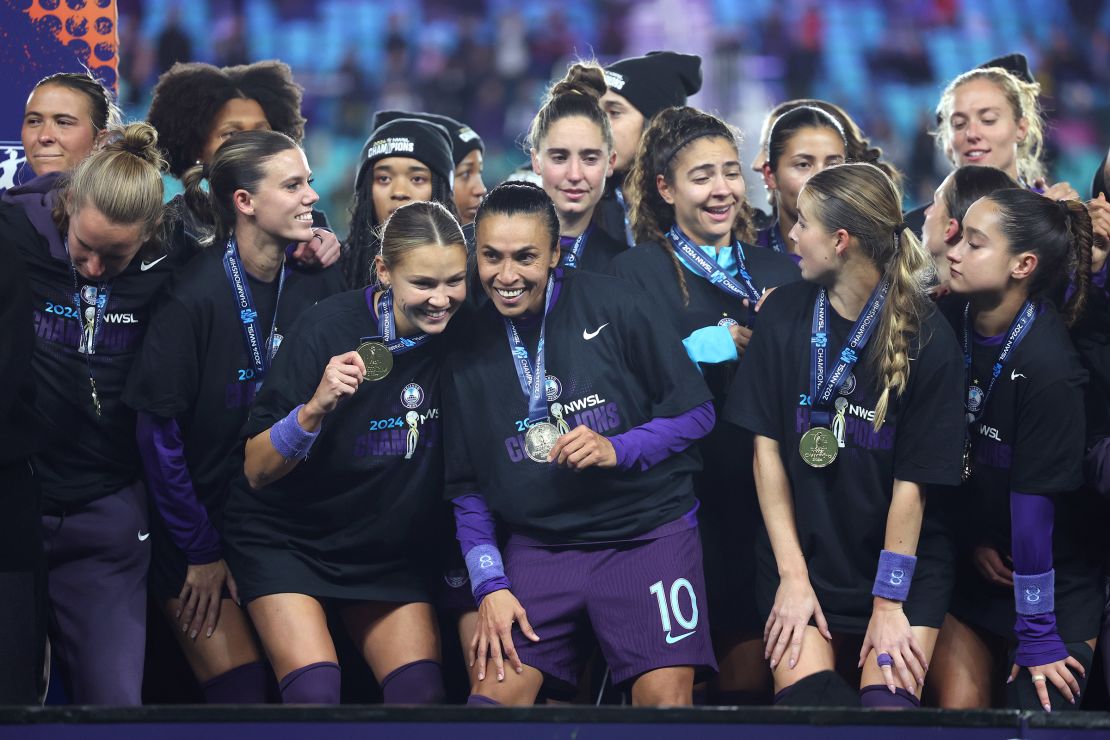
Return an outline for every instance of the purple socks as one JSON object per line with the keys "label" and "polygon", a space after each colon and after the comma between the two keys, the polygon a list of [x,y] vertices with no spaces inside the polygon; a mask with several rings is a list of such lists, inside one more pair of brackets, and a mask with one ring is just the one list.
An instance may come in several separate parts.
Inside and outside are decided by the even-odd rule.
{"label": "purple socks", "polygon": [[471,694],[468,698],[467,705],[472,706],[502,706],[499,702],[479,694]]}
{"label": "purple socks", "polygon": [[383,696],[383,704],[438,704],[444,702],[445,692],[440,665],[435,661],[427,659],[412,662],[399,667],[384,677],[380,683]]}
{"label": "purple socks", "polygon": [[297,668],[278,682],[283,704],[340,704],[340,669],[338,664],[333,662],[318,662]]}
{"label": "purple socks", "polygon": [[206,703],[211,704],[259,704],[267,702],[267,689],[268,679],[266,667],[263,662],[258,661],[238,666],[201,684]]}
{"label": "purple socks", "polygon": [[860,700],[864,708],[891,709],[911,709],[920,708],[920,701],[915,695],[900,687],[896,689],[894,694],[890,693],[889,688],[884,685],[868,685],[859,690]]}

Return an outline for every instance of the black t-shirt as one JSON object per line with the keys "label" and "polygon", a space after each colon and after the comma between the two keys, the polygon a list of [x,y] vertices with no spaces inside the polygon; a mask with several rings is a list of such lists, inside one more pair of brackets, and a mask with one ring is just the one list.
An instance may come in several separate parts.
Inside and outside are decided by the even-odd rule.
{"label": "black t-shirt", "polygon": [[[0,234],[17,248],[24,260],[32,296],[36,342],[33,365],[37,380],[36,413],[45,428],[45,448],[34,458],[42,481],[44,512],[63,512],[117,491],[138,478],[140,469],[134,430],[134,413],[121,402],[125,382],[149,319],[151,305],[163,289],[166,279],[187,255],[173,252],[156,258],[136,256],[122,273],[110,281],[110,294],[96,338],[95,353],[87,358],[77,350],[82,337],[84,302],[79,310],[75,302],[75,286],[70,260],[64,250],[55,253],[18,207],[0,206]],[[89,364],[91,364],[103,415],[96,415],[90,394]],[[84,294],[86,287],[100,284],[77,276],[77,294]]]}
{"label": "black t-shirt", "polygon": [[1082,362],[1090,376],[1086,397],[1087,439],[1088,446],[1110,435],[1110,297],[1105,289],[1092,283],[1088,291],[1088,298],[1084,312],[1071,331],[1071,335]]}
{"label": "black t-shirt", "polygon": [[[503,320],[491,304],[479,311],[467,342],[452,353],[447,396],[448,498],[478,491],[511,529],[550,543],[588,543],[632,538],[683,515],[693,507],[692,475],[700,467],[693,449],[671,456],[645,472],[592,468],[579,472],[531,461],[523,450],[529,404],[519,384]],[[583,270],[556,271],[560,291],[547,318],[545,344],[548,403],[560,402],[569,428],[584,424],[604,436],[614,436],[657,417],[674,417],[711,399],[708,391],[669,324],[652,322],[653,309],[646,296],[629,283]],[[533,362],[539,327],[538,323],[523,335]]]}
{"label": "black t-shirt", "polygon": [[[239,436],[258,383],[245,344],[237,303],[223,267],[223,249],[213,246],[195,257],[172,281],[166,298],[156,308],[123,397],[130,408],[179,422],[187,464],[198,498],[207,507],[220,499],[242,460]],[[287,272],[274,332],[282,335],[306,309],[342,288],[343,277],[337,266],[313,273]],[[264,342],[272,323],[279,280],[263,283],[245,272],[258,316],[255,321]]]}
{"label": "black t-shirt", "polygon": [[[252,490],[241,475],[233,482],[226,510],[225,537],[232,548],[275,548],[293,553],[332,583],[348,587],[381,579],[406,569],[414,558],[425,557],[435,549],[427,542],[442,506],[443,480],[440,380],[444,352],[453,331],[464,330],[465,318],[455,315],[444,336],[433,337],[427,344],[394,356],[394,366],[386,379],[361,383],[357,392],[326,417],[308,458],[282,478],[258,490]],[[265,431],[313,396],[329,358],[354,350],[362,338],[378,335],[377,322],[367,305],[364,289],[333,295],[305,311],[286,334],[282,346],[252,408],[243,433],[248,438]],[[410,426],[406,417],[411,413],[419,432],[411,459],[406,459]]]}
{"label": "black t-shirt", "polygon": [[17,461],[25,466],[26,458],[39,449],[38,421],[34,413],[34,374],[31,369],[35,338],[32,322],[32,303],[22,259],[11,243],[0,239],[0,293],[4,298],[0,305],[0,468]]}
{"label": "black t-shirt", "polygon": [[[681,289],[670,249],[653,242],[648,242],[626,251],[612,261],[610,272],[639,286],[651,297],[656,305],[665,308],[664,313],[681,337],[687,337],[700,328],[727,324],[729,319],[747,326],[749,313],[740,300],[682,266],[689,298],[688,304],[684,305]],[[799,267],[788,257],[768,249],[744,245],[745,263],[756,287],[762,290],[801,280]],[[717,363],[702,366],[703,375],[720,408],[730,387],[738,363]]]}
{"label": "black t-shirt", "polygon": [[[628,249],[624,242],[616,240],[599,227],[593,226],[583,246],[578,262],[577,269],[595,272],[605,272],[614,258]],[[570,251],[566,248],[564,254]]]}
{"label": "black t-shirt", "polygon": [[[818,286],[802,281],[781,287],[768,297],[724,410],[724,419],[777,442],[793,495],[797,531],[811,580],[828,614],[855,614],[870,598],[878,554],[883,548],[894,479],[924,484],[956,484],[960,478],[964,415],[962,399],[962,360],[952,330],[935,310],[925,315],[919,341],[911,340],[909,381],[901,397],[891,395],[886,421],[877,433],[873,427],[874,408],[879,395],[877,373],[865,349],[842,390],[846,390],[845,446],[831,465],[820,470],[805,464],[798,451],[799,441],[809,426],[811,323]],[[827,328],[830,357],[837,356],[854,323],[831,311]],[[764,531],[759,542],[761,559],[772,558],[769,542]]]}
{"label": "black t-shirt", "polygon": [[[1011,537],[1009,497],[1011,491],[1032,494],[1063,494],[1075,491],[1083,484],[1082,462],[1085,448],[1084,393],[1087,378],[1060,314],[1050,305],[1044,305],[1029,331],[1004,365],[980,418],[972,426],[971,480],[965,486],[965,504],[973,506],[974,536],[1009,554]],[[973,342],[971,382],[986,391],[1000,347]],[[962,336],[965,299],[951,295],[940,302],[941,308],[958,336]],[[1056,532],[1055,540],[1067,534]]]}
{"label": "black t-shirt", "polygon": [[615,175],[607,180],[605,192],[595,207],[592,222],[612,240],[621,244],[625,249],[635,245],[627,244],[625,212],[616,197],[616,187],[624,177]]}

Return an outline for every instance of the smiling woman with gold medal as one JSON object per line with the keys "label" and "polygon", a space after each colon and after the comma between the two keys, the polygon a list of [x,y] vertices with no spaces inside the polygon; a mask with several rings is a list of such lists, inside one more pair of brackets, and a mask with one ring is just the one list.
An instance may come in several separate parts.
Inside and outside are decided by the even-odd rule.
{"label": "smiling woman with gold medal", "polygon": [[[872,164],[834,165],[813,176],[800,190],[798,221],[791,231],[805,282],[783,285],[768,297],[722,416],[755,434],[755,483],[765,526],[757,545],[757,606],[766,618],[765,649],[774,677],[777,704],[916,707],[951,585],[951,567],[932,522],[924,517],[926,485],[959,483],[963,415],[959,350],[952,332],[935,311],[924,292],[930,258],[901,220],[900,193],[890,179]],[[837,652],[858,651],[861,674],[837,675]],[[860,685],[859,697],[846,681]]]}

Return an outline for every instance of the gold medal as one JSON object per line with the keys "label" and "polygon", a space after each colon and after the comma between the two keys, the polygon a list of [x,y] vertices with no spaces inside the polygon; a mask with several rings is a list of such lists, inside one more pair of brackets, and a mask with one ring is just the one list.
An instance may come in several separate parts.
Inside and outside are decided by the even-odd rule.
{"label": "gold medal", "polygon": [[549,422],[543,421],[534,424],[528,428],[525,437],[525,452],[530,459],[539,463],[547,463],[551,451],[554,447],[560,435],[557,427]]}
{"label": "gold medal", "polygon": [[838,440],[833,431],[826,427],[814,426],[804,433],[799,444],[799,451],[804,462],[812,467],[823,468],[831,464],[836,459],[838,452]]}
{"label": "gold medal", "polygon": [[364,378],[368,381],[379,381],[388,376],[393,366],[393,358],[392,354],[386,345],[379,341],[368,341],[359,345],[356,351],[365,364]]}

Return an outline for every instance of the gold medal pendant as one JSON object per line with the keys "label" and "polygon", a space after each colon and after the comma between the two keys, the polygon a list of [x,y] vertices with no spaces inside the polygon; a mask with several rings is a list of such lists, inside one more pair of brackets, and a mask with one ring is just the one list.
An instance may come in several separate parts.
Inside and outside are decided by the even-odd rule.
{"label": "gold medal pendant", "polygon": [[525,436],[525,452],[530,459],[539,463],[548,463],[548,458],[560,435],[557,427],[549,422],[543,421],[532,425],[528,429]]}
{"label": "gold medal pendant", "polygon": [[389,375],[393,366],[393,355],[384,343],[377,341],[368,341],[359,345],[356,351],[363,361],[366,369],[364,375],[366,381],[380,381]]}
{"label": "gold medal pendant", "polygon": [[825,427],[815,426],[806,431],[801,438],[799,445],[799,452],[804,462],[814,468],[824,468],[834,462],[837,456],[839,447],[837,438],[833,431]]}

